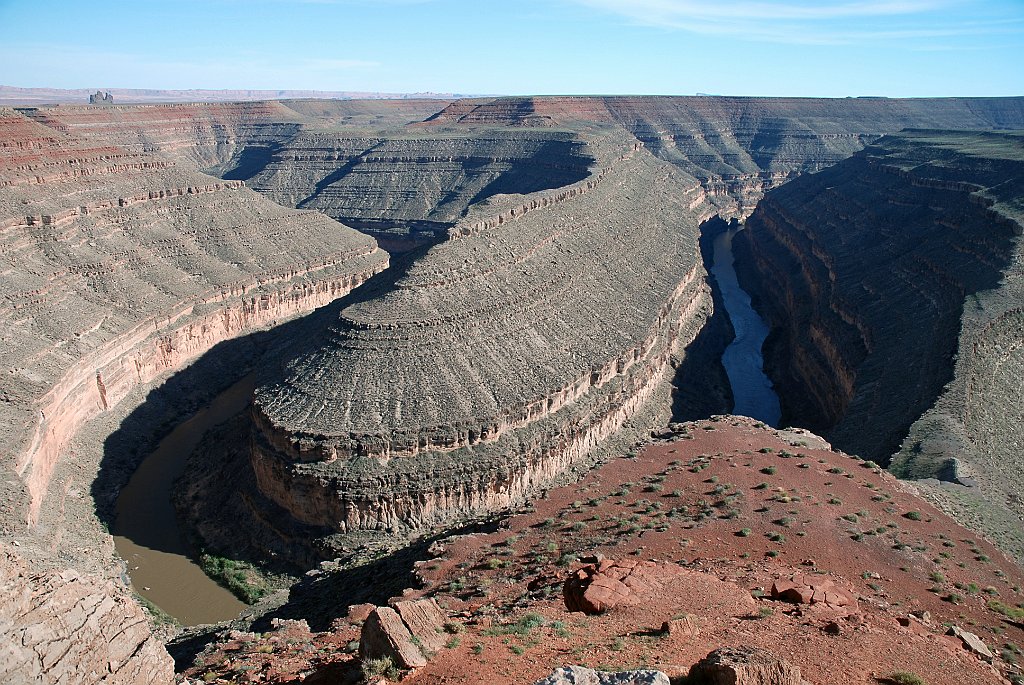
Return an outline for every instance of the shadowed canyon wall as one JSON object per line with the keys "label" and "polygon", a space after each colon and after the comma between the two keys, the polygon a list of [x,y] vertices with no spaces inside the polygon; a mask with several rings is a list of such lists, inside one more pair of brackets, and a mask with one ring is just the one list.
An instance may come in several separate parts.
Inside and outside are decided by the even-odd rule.
{"label": "shadowed canyon wall", "polygon": [[1024,513],[1015,493],[1024,465],[1018,456],[1024,437],[1022,365],[1024,334],[1021,228],[1024,206],[1024,137],[1017,134],[914,131],[884,138],[830,169],[799,179],[768,194],[749,219],[742,235],[746,282],[758,295],[757,306],[773,328],[766,349],[766,366],[781,395],[786,417],[820,432],[840,448],[887,464],[895,453],[894,468],[905,476],[980,480],[990,500]]}

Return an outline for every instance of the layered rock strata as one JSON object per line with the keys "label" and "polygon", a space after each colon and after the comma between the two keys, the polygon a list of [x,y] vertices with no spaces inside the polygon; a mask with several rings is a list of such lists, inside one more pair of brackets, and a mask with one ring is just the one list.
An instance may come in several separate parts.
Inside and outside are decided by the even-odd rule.
{"label": "layered rock strata", "polygon": [[221,340],[273,324],[337,298],[386,266],[387,258],[372,240],[319,215],[280,208],[238,183],[223,181],[195,172],[173,157],[138,152],[50,128],[19,112],[0,109],[0,314],[5,322],[1,357],[5,370],[0,445],[20,483],[6,500],[7,521],[37,519],[52,471],[70,439],[87,420],[114,407],[130,390],[184,365]]}
{"label": "layered rock strata", "polygon": [[589,122],[622,126],[658,155],[701,180],[707,193],[732,199],[731,215],[746,216],[766,190],[777,186],[797,174],[819,170],[848,157],[874,137],[912,127],[968,129],[1015,128],[1024,127],[1024,98],[838,99],[725,97],[518,97],[457,100],[426,121],[424,126],[453,128],[486,126],[553,127]]}
{"label": "layered rock strata", "polygon": [[[553,192],[501,199],[476,210],[510,217],[480,231],[452,231],[466,236],[431,248],[390,290],[345,308],[336,324],[255,391],[252,462],[261,491],[303,523],[339,530],[419,528],[509,506],[565,473],[651,396],[676,343],[697,334],[708,299],[696,245],[695,227],[713,211],[699,183],[630,144],[599,163],[602,180],[555,200],[534,202]],[[473,212],[463,221],[475,224],[484,220]],[[537,206],[526,213],[515,207]]]}
{"label": "layered rock strata", "polygon": [[496,131],[472,136],[402,136],[363,138],[344,138],[326,132],[307,132],[275,150],[263,170],[246,181],[255,189],[282,205],[315,210],[362,228],[379,231],[398,227],[441,234],[466,214],[469,205],[499,194],[525,194],[572,184],[586,177],[593,160],[582,151],[582,143],[569,133]]}
{"label": "layered rock strata", "polygon": [[1024,443],[1024,383],[1024,269],[1020,232],[1024,217],[1024,136],[1007,133],[918,132],[887,137],[833,168],[797,180],[767,195],[749,220],[740,260],[747,265],[746,282],[758,295],[756,305],[773,329],[766,346],[766,365],[780,395],[787,418],[819,430],[841,449],[884,462],[899,451],[896,465],[903,475],[956,477],[954,472],[986,480],[990,498],[1024,512],[1013,492],[1024,474],[1018,454]]}

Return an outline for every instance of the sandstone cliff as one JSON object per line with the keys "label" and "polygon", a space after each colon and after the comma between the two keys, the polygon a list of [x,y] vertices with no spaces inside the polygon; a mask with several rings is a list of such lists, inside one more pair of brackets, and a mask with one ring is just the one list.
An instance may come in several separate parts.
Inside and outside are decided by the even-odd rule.
{"label": "sandstone cliff", "polygon": [[773,326],[765,354],[769,372],[780,391],[786,416],[822,432],[841,448],[885,463],[897,452],[896,467],[905,476],[973,477],[984,482],[989,500],[1024,512],[1014,493],[1024,474],[1017,452],[1024,441],[1021,371],[1024,358],[1021,353],[1024,289],[1021,226],[1024,215],[1024,138],[1016,134],[935,132],[922,131],[887,137],[833,168],[799,179],[767,195],[747,223],[745,255],[746,281],[757,294],[757,306]]}
{"label": "sandstone cliff", "polygon": [[387,259],[371,240],[320,215],[292,211],[273,205],[237,182],[219,181],[191,170],[166,157],[128,151],[111,142],[82,138],[46,127],[19,113],[0,110],[0,259],[3,263],[1,312],[7,323],[1,357],[8,372],[4,385],[2,451],[23,484],[28,502],[14,492],[5,504],[13,518],[36,520],[54,467],[68,441],[85,421],[117,404],[130,389],[187,363],[217,342],[309,310],[342,294],[385,266]]}

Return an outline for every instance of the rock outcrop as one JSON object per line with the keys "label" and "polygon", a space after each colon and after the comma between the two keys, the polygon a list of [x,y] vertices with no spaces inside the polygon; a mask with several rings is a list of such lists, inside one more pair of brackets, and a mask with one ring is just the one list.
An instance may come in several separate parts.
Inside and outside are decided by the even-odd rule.
{"label": "rock outcrop", "polygon": [[387,658],[400,668],[409,669],[425,666],[432,657],[445,646],[446,640],[444,628],[447,618],[435,601],[431,599],[396,601],[393,607],[377,607],[369,615],[363,624],[360,640],[360,657],[364,660]]}
{"label": "rock outcrop", "polygon": [[592,448],[641,406],[659,382],[676,344],[690,340],[700,327],[709,300],[697,252],[694,227],[710,212],[699,184],[630,144],[599,160],[602,179],[546,202],[548,191],[486,203],[463,221],[476,225],[485,211],[510,218],[432,248],[388,292],[375,292],[344,310],[338,321],[278,370],[270,370],[255,395],[252,461],[261,492],[304,523],[339,531],[415,529],[513,505],[585,460]]}
{"label": "rock outcrop", "polygon": [[[618,560],[605,560],[596,565],[590,565],[578,570],[566,580],[563,586],[563,595],[566,608],[570,611],[579,611],[589,614],[601,614],[620,606],[638,605],[650,600],[661,590],[685,572],[677,564],[666,562],[639,561],[622,559]],[[676,633],[686,632],[696,626],[676,624]],[[666,631],[672,631],[673,625],[666,624]]]}
{"label": "rock outcrop", "polygon": [[755,305],[773,328],[766,347],[766,368],[781,396],[785,417],[824,434],[837,447],[886,464],[895,452],[893,467],[901,476],[974,478],[990,502],[1024,512],[1013,491],[1024,476],[1018,453],[1024,442],[1024,415],[1022,411],[1024,256],[1020,237],[1024,223],[1024,137],[1006,133],[919,132],[885,137],[847,161],[769,193],[739,235],[742,278],[757,295]]}
{"label": "rock outcrop", "polygon": [[612,672],[606,671],[599,671],[589,668],[578,666],[568,666],[557,669],[549,676],[536,682],[535,685],[669,685],[670,681],[667,675],[660,671],[651,670],[621,671]]}
{"label": "rock outcrop", "polygon": [[689,674],[691,679],[709,685],[806,685],[802,678],[800,669],[787,663],[767,650],[751,647],[728,647],[714,650],[692,667]]}
{"label": "rock outcrop", "polygon": [[9,548],[3,545],[0,549],[0,681],[10,685],[79,684],[168,685],[173,682],[173,663],[160,641],[151,634],[148,617],[124,589],[109,581],[99,580],[69,569],[61,571],[33,571]]}
{"label": "rock outcrop", "polygon": [[771,588],[771,598],[802,604],[823,604],[839,608],[844,607],[856,610],[857,604],[856,598],[850,590],[837,585],[835,581],[827,577],[804,574],[796,574],[787,579],[780,579],[775,581]]}

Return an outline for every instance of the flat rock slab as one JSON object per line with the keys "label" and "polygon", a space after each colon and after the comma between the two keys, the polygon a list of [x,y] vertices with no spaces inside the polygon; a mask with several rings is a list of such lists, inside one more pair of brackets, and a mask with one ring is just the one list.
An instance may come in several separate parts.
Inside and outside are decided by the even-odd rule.
{"label": "flat rock slab", "polygon": [[771,589],[771,598],[801,604],[826,604],[830,606],[857,610],[857,601],[853,593],[848,589],[838,586],[834,580],[826,577],[807,574],[795,574],[789,579],[779,579],[774,582]]}
{"label": "flat rock slab", "polygon": [[993,660],[993,655],[983,640],[973,633],[964,630],[956,626],[951,626],[947,634],[958,638],[966,649],[982,657],[987,661]]}
{"label": "flat rock slab", "polygon": [[646,670],[615,672],[603,672],[579,666],[570,666],[557,669],[549,676],[536,682],[535,685],[669,685],[670,681],[667,675],[661,671]]}

